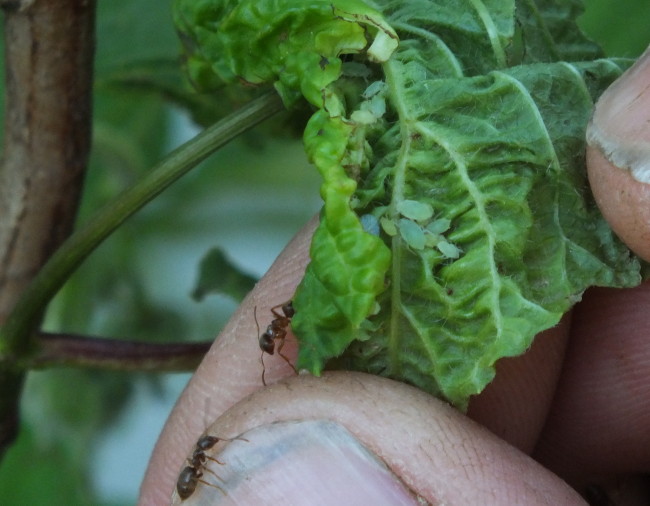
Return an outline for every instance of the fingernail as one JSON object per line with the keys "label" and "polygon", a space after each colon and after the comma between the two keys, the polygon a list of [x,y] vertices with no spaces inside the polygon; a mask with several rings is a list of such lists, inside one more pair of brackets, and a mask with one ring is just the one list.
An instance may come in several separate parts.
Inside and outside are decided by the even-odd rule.
{"label": "fingernail", "polygon": [[327,506],[336,505],[346,506],[423,505],[382,461],[364,446],[342,426],[330,421],[316,420],[312,421],[281,422],[259,427],[241,435],[242,439],[232,441],[216,457],[222,464],[208,460],[206,464],[219,478],[207,471],[201,479],[218,487],[199,482],[193,495],[179,504],[185,505],[198,504],[232,505],[255,504]]}
{"label": "fingernail", "polygon": [[650,46],[633,66],[602,94],[596,106],[593,117],[587,131],[587,140],[590,145],[598,147],[605,157],[615,166],[629,171],[636,180],[645,183],[650,183],[650,118],[647,113],[650,109]]}

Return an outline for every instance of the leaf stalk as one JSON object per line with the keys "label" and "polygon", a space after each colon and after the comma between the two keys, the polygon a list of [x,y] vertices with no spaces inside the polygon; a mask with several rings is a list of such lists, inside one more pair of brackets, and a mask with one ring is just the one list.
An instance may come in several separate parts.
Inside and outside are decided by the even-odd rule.
{"label": "leaf stalk", "polygon": [[34,330],[39,324],[47,304],[86,257],[128,218],[177,180],[215,151],[249,129],[283,109],[281,101],[275,92],[270,92],[259,97],[174,150],[138,182],[101,210],[84,225],[70,236],[50,258],[23,293],[0,331],[0,360],[6,361],[12,358],[25,360],[26,356],[37,351],[37,342],[32,336]]}

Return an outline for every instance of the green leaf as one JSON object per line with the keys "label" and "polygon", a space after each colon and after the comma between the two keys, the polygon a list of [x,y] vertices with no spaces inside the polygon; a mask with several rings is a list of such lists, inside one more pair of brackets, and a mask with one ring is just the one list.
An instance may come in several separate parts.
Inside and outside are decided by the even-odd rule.
{"label": "green leaf", "polygon": [[339,77],[342,64],[340,55],[361,52],[368,44],[365,33],[374,32],[374,38],[367,50],[368,59],[375,61],[385,61],[395,48],[397,41],[393,30],[376,11],[359,0],[330,1],[322,0],[221,1],[175,0],[174,19],[181,34],[188,54],[188,69],[191,81],[206,89],[218,87],[225,81],[239,80],[251,86],[272,82],[287,104],[293,103],[302,95],[315,106],[326,105],[331,108],[338,107],[336,97],[322,96],[320,92]]}
{"label": "green leaf", "polygon": [[257,281],[255,277],[243,272],[235,265],[230,260],[220,248],[213,248],[206,254],[200,262],[198,279],[191,296],[198,301],[202,300],[207,294],[224,294],[240,302],[245,296],[254,286]]}
{"label": "green leaf", "polygon": [[350,201],[357,184],[344,172],[342,160],[346,153],[348,137],[353,134],[354,128],[339,118],[330,118],[323,110],[313,116],[305,131],[305,144],[311,160],[320,171],[324,181],[320,190],[325,202],[318,228],[315,233],[310,254],[311,260],[300,288],[293,301],[297,315],[292,322],[300,328],[310,328],[305,334],[313,337],[302,343],[300,360],[303,365],[318,374],[324,362],[323,357],[339,356],[356,337],[360,326],[374,309],[376,296],[384,290],[384,277],[389,266],[390,252],[379,237],[365,231],[359,219],[350,207]]}
{"label": "green leaf", "polygon": [[520,32],[526,62],[538,62],[591,60],[603,57],[603,52],[598,46],[583,35],[576,25],[576,18],[582,14],[584,9],[582,0],[521,0],[517,2],[516,23]]}
{"label": "green leaf", "polygon": [[[544,0],[412,0],[401,2],[378,0],[366,6],[357,1],[319,2],[255,0],[254,16],[251,1],[217,3],[222,18],[203,15],[199,28],[192,28],[189,2],[178,1],[183,32],[191,39],[192,54],[201,56],[220,79],[242,78],[250,82],[272,82],[290,105],[300,92],[317,110],[305,129],[306,152],[323,177],[321,221],[311,244],[311,262],[294,298],[293,329],[300,342],[299,366],[318,374],[325,366],[362,370],[403,380],[444,398],[461,408],[493,379],[496,360],[524,353],[537,333],[556,324],[589,285],[632,286],[640,282],[639,263],[613,235],[594,204],[588,189],[584,165],[584,131],[595,99],[628,63],[594,59],[601,53],[574,25],[581,2]],[[365,230],[358,217],[372,216],[381,225],[378,236]],[[373,50],[377,45],[384,47],[379,59]]]}

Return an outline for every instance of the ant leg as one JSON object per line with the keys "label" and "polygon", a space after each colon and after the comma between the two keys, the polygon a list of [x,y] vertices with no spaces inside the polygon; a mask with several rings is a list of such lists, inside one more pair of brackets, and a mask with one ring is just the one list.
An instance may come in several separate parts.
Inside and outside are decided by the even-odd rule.
{"label": "ant leg", "polygon": [[287,303],[281,303],[279,304],[274,306],[270,308],[271,313],[277,318],[284,319],[286,319],[286,315],[282,314],[281,314],[276,310],[279,308],[283,308],[281,307]]}
{"label": "ant leg", "polygon": [[298,372],[294,365],[292,364],[286,355],[282,354],[281,351],[283,347],[285,342],[284,338],[282,338],[279,342],[278,346],[276,350],[279,356],[281,356],[285,361],[293,370],[296,375],[298,375]]}
{"label": "ant leg", "polygon": [[[220,441],[229,442],[236,440],[241,440],[247,442],[249,442],[249,440],[241,437],[236,437],[234,438],[218,438],[216,442]],[[225,463],[221,461],[214,457],[212,457],[208,455],[203,452],[202,455],[205,459],[218,463],[220,465],[225,465]],[[212,471],[206,467],[205,469],[210,472],[216,476],[216,474]]]}
{"label": "ant leg", "polygon": [[[223,478],[222,478],[214,471],[210,469],[206,466],[203,467],[203,472],[208,472],[217,478],[218,480],[223,481]],[[222,465],[226,465],[225,464],[215,459],[206,456],[207,459],[212,460]]]}
{"label": "ant leg", "polygon": [[[217,463],[220,465],[225,465],[225,463],[215,458],[204,454],[204,455],[206,459]],[[206,467],[205,469],[213,474],[217,475],[215,473]]]}
{"label": "ant leg", "polygon": [[217,485],[210,483],[202,479],[198,479],[198,483],[199,482],[203,484],[219,490],[225,495],[227,495],[227,493],[222,488]]}
{"label": "ant leg", "polygon": [[263,350],[260,358],[262,365],[262,382],[264,386],[268,386],[267,385],[265,381],[265,367],[263,358],[265,353]]}
{"label": "ant leg", "polygon": [[226,442],[231,442],[237,440],[246,441],[244,442],[249,442],[249,440],[245,438],[238,436],[237,437],[229,438],[218,438],[219,441]]}

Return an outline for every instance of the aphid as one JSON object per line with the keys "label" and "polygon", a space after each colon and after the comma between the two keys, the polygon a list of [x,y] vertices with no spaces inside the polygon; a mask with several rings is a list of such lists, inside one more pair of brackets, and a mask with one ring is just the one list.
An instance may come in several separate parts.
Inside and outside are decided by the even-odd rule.
{"label": "aphid", "polygon": [[216,473],[205,466],[207,460],[211,460],[221,465],[225,465],[220,461],[205,454],[205,451],[210,449],[215,446],[218,441],[231,441],[235,439],[247,440],[243,438],[224,439],[208,435],[203,435],[197,442],[191,458],[187,459],[188,465],[180,472],[177,482],[176,489],[181,500],[185,500],[193,494],[199,482],[219,490],[225,494],[225,492],[222,488],[201,479],[206,471],[221,479]]}
{"label": "aphid", "polygon": [[[265,353],[272,355],[277,352],[294,371],[297,375],[297,371],[288,358],[281,351],[284,345],[288,327],[295,312],[291,301],[270,308],[274,318],[263,334],[259,336],[259,326],[256,315],[256,306],[254,309],[254,315],[259,337],[259,346],[262,351],[261,360],[263,369],[262,376],[262,382],[266,387],[265,376],[265,368],[263,358]],[[276,310],[281,307],[282,314]]]}

